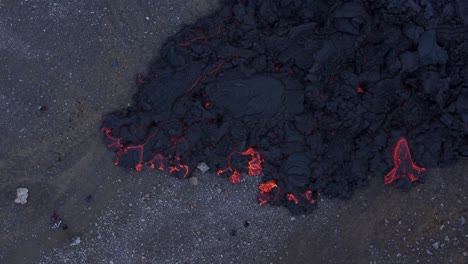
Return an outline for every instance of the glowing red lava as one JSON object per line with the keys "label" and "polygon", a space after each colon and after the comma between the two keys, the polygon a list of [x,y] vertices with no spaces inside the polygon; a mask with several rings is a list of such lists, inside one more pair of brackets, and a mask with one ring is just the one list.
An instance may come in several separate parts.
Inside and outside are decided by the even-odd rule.
{"label": "glowing red lava", "polygon": [[[312,198],[313,191],[311,190],[307,190],[305,193],[301,194],[301,197],[307,200],[311,204],[315,204],[316,202],[316,200]],[[320,193],[316,194],[319,195],[319,194]]]}
{"label": "glowing red lava", "polygon": [[151,170],[152,169],[157,169],[163,171],[165,167],[165,163],[166,164],[168,159],[163,155],[159,153],[158,152],[149,162]]}
{"label": "glowing red lava", "polygon": [[266,204],[271,200],[272,196],[270,193],[274,188],[278,188],[278,187],[277,183],[273,180],[269,180],[269,181],[262,183],[259,186],[260,192],[258,195],[259,205],[262,206]]}
{"label": "glowing red lava", "polygon": [[277,188],[278,186],[274,180],[271,180],[264,183],[261,183],[259,186],[260,191],[263,192],[272,192],[270,191],[274,188]]}
{"label": "glowing red lava", "polygon": [[111,134],[112,130],[107,128],[102,128],[101,130],[105,135],[108,139],[110,139],[113,143],[107,145],[108,148],[114,148],[119,149],[123,148],[123,144],[120,143],[120,139],[112,136]]}
{"label": "glowing red lava", "polygon": [[[250,156],[250,159],[248,163],[248,176],[257,176],[261,174],[263,170],[262,164],[263,160],[260,154],[256,150],[252,148],[248,148],[248,149],[240,153],[244,156]],[[218,177],[227,172],[233,172],[229,179],[231,183],[240,183],[241,179],[241,175],[238,170],[232,167],[231,162],[231,157],[235,154],[240,154],[236,151],[234,151],[226,158],[228,166],[224,169],[218,169],[216,173],[217,173]]]}
{"label": "glowing red lava", "polygon": [[293,195],[295,194],[289,193],[287,194],[286,195],[287,200],[292,201],[294,201],[295,204],[298,204],[299,202],[299,200]]}
{"label": "glowing red lava", "polygon": [[263,162],[263,160],[261,156],[257,151],[252,148],[250,148],[243,152],[242,151],[242,155],[246,156],[249,155],[252,157],[248,163],[249,165],[248,164],[249,173],[248,171],[249,176],[257,176],[261,174],[263,170],[262,164]]}
{"label": "glowing red lava", "polygon": [[234,171],[234,173],[229,177],[229,181],[234,184],[239,183],[240,183],[241,179],[241,175],[238,171]]}
{"label": "glowing red lava", "polygon": [[189,167],[186,165],[182,164],[179,157],[176,157],[176,160],[174,165],[169,166],[169,170],[170,174],[182,172],[184,173],[183,176],[184,179],[188,176],[189,172]]}
{"label": "glowing red lava", "polygon": [[413,182],[420,180],[416,175],[426,171],[426,169],[418,166],[413,162],[408,144],[406,138],[402,138],[398,140],[398,141],[394,150],[393,156],[394,162],[395,167],[386,175],[385,174],[384,180],[385,184],[391,184],[396,180],[402,178],[409,178]]}

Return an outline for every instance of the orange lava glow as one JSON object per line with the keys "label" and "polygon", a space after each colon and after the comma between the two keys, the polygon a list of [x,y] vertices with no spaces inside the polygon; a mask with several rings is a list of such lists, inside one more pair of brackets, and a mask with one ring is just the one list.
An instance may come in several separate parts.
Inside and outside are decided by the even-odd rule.
{"label": "orange lava glow", "polygon": [[260,191],[264,193],[271,192],[271,191],[273,188],[277,188],[278,186],[274,180],[271,180],[264,183],[261,183],[259,186]]}
{"label": "orange lava glow", "polygon": [[240,183],[241,179],[241,174],[239,172],[235,171],[234,172],[229,178],[229,181],[234,184]]}
{"label": "orange lava glow", "polygon": [[169,171],[172,175],[172,173],[176,173],[182,170],[184,170],[185,171],[183,177],[184,179],[188,176],[189,172],[189,168],[188,166],[181,163],[179,157],[176,157],[177,164],[173,165],[174,166],[169,166]]}
{"label": "orange lava glow", "polygon": [[261,174],[263,170],[262,164],[263,160],[261,156],[257,151],[252,148],[250,148],[245,151],[241,154],[245,156],[250,155],[251,157],[250,161],[248,163],[248,167],[249,171],[248,172],[249,176],[257,176]]}
{"label": "orange lava glow", "polygon": [[295,204],[298,204],[299,202],[299,200],[291,193],[290,193],[286,194],[286,196],[287,200],[292,201],[294,201]]}
{"label": "orange lava glow", "polygon": [[155,155],[152,160],[149,161],[150,167],[152,169],[157,169],[163,171],[165,167],[164,165],[167,160],[167,158],[163,155],[159,153]]}
{"label": "orange lava glow", "polygon": [[144,166],[144,164],[140,163],[135,166],[135,170],[138,172],[140,172]]}
{"label": "orange lava glow", "polygon": [[420,180],[415,174],[419,174],[427,170],[426,168],[420,167],[415,164],[412,159],[409,147],[406,139],[401,137],[398,141],[394,150],[393,156],[394,162],[394,167],[386,176],[385,174],[384,180],[385,184],[391,184],[396,180],[402,178],[409,178],[413,182]]}
{"label": "orange lava glow", "polygon": [[260,191],[258,195],[258,197],[259,205],[262,206],[266,204],[272,199],[272,194],[269,192],[271,192],[273,188],[278,188],[278,187],[277,183],[273,180],[269,180],[269,181],[260,184],[259,187]]}

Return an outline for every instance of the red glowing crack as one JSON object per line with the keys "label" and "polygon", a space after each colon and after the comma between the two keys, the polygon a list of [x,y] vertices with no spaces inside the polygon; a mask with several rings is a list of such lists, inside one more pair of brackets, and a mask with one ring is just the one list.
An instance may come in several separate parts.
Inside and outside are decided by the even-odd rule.
{"label": "red glowing crack", "polygon": [[406,139],[401,137],[398,141],[394,150],[393,156],[394,162],[394,167],[386,176],[385,174],[384,180],[385,184],[391,184],[396,180],[402,178],[409,178],[413,182],[418,181],[419,179],[418,175],[426,171],[426,168],[420,167],[415,164],[412,159],[409,147]]}
{"label": "red glowing crack", "polygon": [[[119,138],[112,136],[112,130],[108,128],[102,128],[101,130],[105,135],[112,143],[107,145],[109,148],[113,148],[118,150],[114,163],[116,166],[119,165],[119,160],[121,156],[129,153],[129,151],[139,151],[139,161],[134,169],[139,172],[143,169],[144,165],[144,148],[147,143],[155,136],[156,136],[160,129],[160,126],[169,123],[173,122],[175,120],[168,120],[161,123],[157,128],[154,133],[148,136],[145,141],[141,144],[130,146],[125,146],[121,143]],[[210,71],[199,76],[194,82],[187,92],[180,96],[178,99],[190,93],[199,83],[203,81],[209,76],[214,74],[220,70],[224,65],[232,60],[235,57],[233,56],[218,64],[215,68]],[[178,161],[179,162],[169,168],[171,173],[180,171],[185,169],[184,178],[188,175],[188,166],[182,164]],[[143,78],[139,73],[138,80],[143,80]],[[158,169],[162,166],[158,165]]]}
{"label": "red glowing crack", "polygon": [[176,161],[174,161],[172,166],[169,166],[169,171],[171,174],[176,173],[182,172],[184,173],[183,176],[184,179],[188,176],[189,172],[189,167],[186,165],[181,163],[181,161],[180,157],[176,157]]}
{"label": "red glowing crack", "polygon": [[264,183],[261,183],[259,186],[260,191],[263,192],[267,193],[268,192],[272,192],[270,191],[274,188],[277,188],[278,186],[274,180],[271,180]]}
{"label": "red glowing crack", "polygon": [[121,144],[120,139],[112,136],[111,134],[112,130],[107,128],[102,128],[101,130],[109,140],[113,141],[112,142],[111,144],[107,144],[107,147],[110,148],[114,148],[119,149],[123,148],[123,144]]}
{"label": "red glowing crack", "polygon": [[[311,190],[307,190],[305,193],[301,194],[301,197],[307,200],[311,204],[315,204],[316,202],[316,200],[312,198],[313,191]],[[318,192],[317,195],[320,195]]]}
{"label": "red glowing crack", "polygon": [[263,160],[261,156],[257,151],[252,148],[250,148],[245,151],[241,154],[245,156],[250,155],[251,157],[250,162],[249,160],[248,165],[249,173],[248,171],[249,176],[257,176],[261,174],[263,170],[262,164]]}
{"label": "red glowing crack", "polygon": [[[248,163],[248,176],[257,176],[261,174],[263,170],[262,164],[263,160],[260,154],[252,147],[240,153],[244,156],[250,156],[250,159]],[[217,175],[219,176],[227,172],[232,172],[232,174],[229,178],[230,182],[235,184],[236,183],[240,183],[241,179],[241,175],[237,169],[233,169],[231,165],[231,158],[233,154],[237,154],[240,152],[234,151],[229,154],[226,160],[228,165],[225,169],[217,169]]]}
{"label": "red glowing crack", "polygon": [[157,169],[161,171],[163,171],[165,168],[165,164],[167,164],[167,160],[168,160],[165,156],[159,153],[158,152],[149,162],[151,170],[152,169]]}
{"label": "red glowing crack", "polygon": [[270,193],[274,188],[278,188],[278,187],[277,183],[273,180],[269,180],[269,181],[262,183],[259,186],[260,193],[258,195],[259,205],[262,206],[266,204],[271,200],[272,196],[272,194]]}
{"label": "red glowing crack", "polygon": [[234,171],[234,173],[229,177],[229,181],[234,184],[239,183],[240,183],[241,179],[241,175],[238,171]]}
{"label": "red glowing crack", "polygon": [[286,193],[286,198],[288,201],[292,201],[296,204],[300,203],[299,202],[298,198],[296,198],[294,194],[290,193],[288,193],[287,195]]}
{"label": "red glowing crack", "polygon": [[199,36],[189,40],[189,41],[183,43],[179,43],[178,45],[184,47],[190,46],[193,43],[197,41],[202,41],[206,43],[208,43],[209,39],[210,39],[219,35],[222,33],[222,26],[224,22],[225,24],[225,19],[218,24],[217,31],[208,36]]}

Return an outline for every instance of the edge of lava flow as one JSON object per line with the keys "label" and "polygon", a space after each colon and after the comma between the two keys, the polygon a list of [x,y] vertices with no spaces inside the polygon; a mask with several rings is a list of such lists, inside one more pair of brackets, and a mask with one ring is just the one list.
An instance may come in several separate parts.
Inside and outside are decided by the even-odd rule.
{"label": "edge of lava flow", "polygon": [[[316,208],[319,195],[349,199],[354,189],[368,184],[368,175],[383,176],[384,182],[405,189],[424,180],[425,167],[448,165],[460,157],[468,157],[468,103],[467,80],[468,43],[456,35],[463,34],[463,23],[468,23],[468,18],[462,17],[451,21],[442,18],[440,7],[428,5],[422,15],[415,15],[408,6],[392,1],[351,1],[330,6],[326,0],[264,1],[227,1],[218,12],[184,28],[168,40],[146,74],[138,74],[136,80],[138,88],[133,106],[105,115],[101,129],[107,147],[116,153],[114,165],[142,172],[147,164],[151,169],[166,170],[173,176],[183,179],[188,178],[201,161],[220,177],[224,177],[234,184],[241,183],[243,175],[262,177],[257,198],[260,204],[285,205],[293,214],[308,214]],[[421,25],[431,25],[438,22],[438,28],[425,30]],[[393,7],[392,15],[388,15],[387,6]]]}

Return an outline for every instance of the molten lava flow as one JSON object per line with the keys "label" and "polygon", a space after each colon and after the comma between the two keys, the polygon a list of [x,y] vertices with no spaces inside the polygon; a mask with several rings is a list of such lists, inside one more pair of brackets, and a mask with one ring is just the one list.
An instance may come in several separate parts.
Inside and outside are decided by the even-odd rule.
{"label": "molten lava flow", "polygon": [[234,173],[229,177],[229,181],[234,184],[239,183],[240,183],[241,179],[241,175],[238,171],[234,171]]}
{"label": "molten lava flow", "polygon": [[189,168],[188,166],[181,163],[181,161],[180,157],[176,157],[176,161],[173,162],[174,165],[169,166],[169,170],[170,174],[182,172],[184,173],[183,176],[184,179],[188,176],[189,172]]}
{"label": "molten lava flow", "polygon": [[260,191],[265,193],[272,192],[270,191],[274,188],[277,188],[278,186],[274,180],[271,180],[264,183],[261,183],[259,186]]}
{"label": "molten lava flow", "polygon": [[149,162],[151,170],[152,169],[164,170],[165,166],[165,165],[167,162],[167,158],[163,155],[159,153],[158,152]]}
{"label": "molten lava flow", "polygon": [[[312,198],[313,191],[311,190],[307,190],[305,193],[301,194],[301,197],[307,200],[311,204],[315,204],[316,202],[316,200]],[[319,195],[319,194],[320,193],[316,194]]]}
{"label": "molten lava flow", "polygon": [[391,184],[396,180],[402,178],[409,178],[413,182],[418,181],[419,177],[415,176],[415,173],[419,174],[427,170],[426,169],[418,166],[413,162],[408,144],[406,138],[400,138],[397,143],[393,155],[394,163],[395,167],[384,177],[385,184]]}
{"label": "molten lava flow", "polygon": [[123,144],[120,143],[120,139],[112,136],[111,134],[112,130],[107,128],[104,128],[104,126],[101,130],[102,134],[103,132],[107,138],[108,139],[112,142],[111,144],[107,144],[107,147],[110,148],[114,148],[119,149],[123,148]]}
{"label": "molten lava flow", "polygon": [[229,177],[230,183],[240,183],[241,175],[238,168],[233,168],[231,164],[231,159],[234,154],[240,154],[243,156],[250,156],[250,159],[248,163],[248,172],[249,176],[257,176],[261,174],[263,170],[262,164],[263,160],[261,156],[257,151],[252,148],[248,148],[248,149],[242,152],[232,151],[226,159],[227,163],[227,167],[223,169],[218,169],[216,173],[217,173],[218,177],[227,172],[232,172],[233,174]]}
{"label": "molten lava flow", "polygon": [[257,151],[252,148],[250,148],[243,152],[242,151],[242,155],[247,156],[245,155],[250,155],[251,157],[250,162],[249,160],[248,165],[249,173],[248,171],[249,176],[257,176],[261,174],[263,170],[262,164],[263,162],[263,160],[261,156]]}
{"label": "molten lava flow", "polygon": [[269,181],[260,184],[259,187],[260,191],[258,195],[259,205],[262,206],[268,203],[272,198],[272,194],[270,193],[274,188],[278,188],[278,187],[277,183],[273,180],[269,180]]}
{"label": "molten lava flow", "polygon": [[135,170],[138,172],[140,172],[144,166],[144,164],[142,163],[140,163],[135,166]]}
{"label": "molten lava flow", "polygon": [[295,194],[289,193],[287,194],[286,195],[286,199],[290,201],[294,201],[295,204],[298,204],[299,202],[299,200],[293,195]]}

